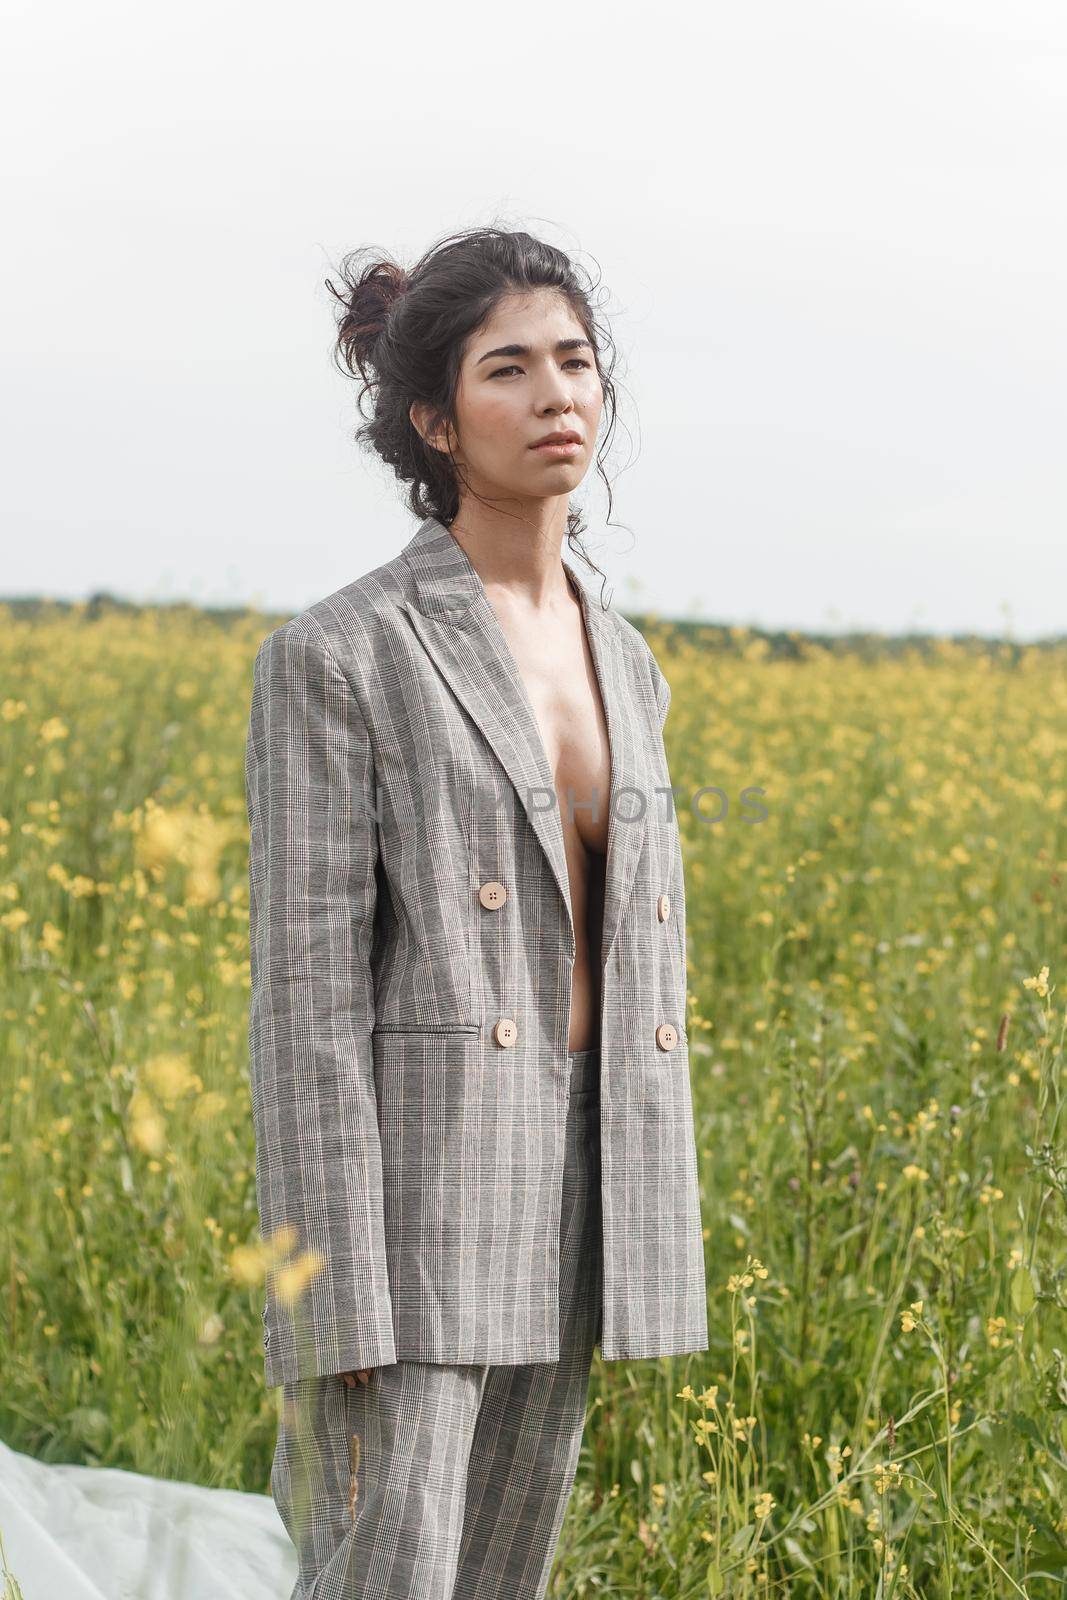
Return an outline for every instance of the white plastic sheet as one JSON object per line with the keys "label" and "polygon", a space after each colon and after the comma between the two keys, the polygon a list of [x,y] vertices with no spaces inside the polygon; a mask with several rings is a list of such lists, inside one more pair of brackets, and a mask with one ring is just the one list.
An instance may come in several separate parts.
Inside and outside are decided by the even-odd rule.
{"label": "white plastic sheet", "polygon": [[0,1526],[8,1567],[20,1584],[25,1600],[290,1600],[297,1576],[296,1554],[270,1496],[169,1481],[110,1468],[43,1464],[0,1443]]}

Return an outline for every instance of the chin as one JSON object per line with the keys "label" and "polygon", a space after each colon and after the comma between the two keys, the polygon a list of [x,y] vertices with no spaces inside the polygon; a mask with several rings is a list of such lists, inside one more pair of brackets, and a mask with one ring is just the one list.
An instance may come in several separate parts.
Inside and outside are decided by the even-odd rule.
{"label": "chin", "polygon": [[538,473],[543,475],[547,472],[554,472],[569,477],[580,478],[586,470],[588,462],[579,458],[564,459],[547,462],[542,462],[537,465]]}

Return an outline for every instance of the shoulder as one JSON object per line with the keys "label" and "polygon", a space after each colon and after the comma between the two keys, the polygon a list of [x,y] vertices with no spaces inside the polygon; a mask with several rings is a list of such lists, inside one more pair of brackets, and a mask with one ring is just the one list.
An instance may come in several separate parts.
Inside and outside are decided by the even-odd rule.
{"label": "shoulder", "polygon": [[645,637],[638,628],[619,611],[612,607],[616,629],[623,647],[641,659],[651,657],[652,653]]}
{"label": "shoulder", "polygon": [[664,726],[671,699],[671,686],[664,674],[652,649],[643,633],[619,612],[614,612],[620,646],[627,654],[639,679],[651,694],[660,728]]}
{"label": "shoulder", "polygon": [[639,667],[647,673],[654,687],[658,689],[660,684],[666,681],[654,653],[645,636],[634,624],[613,608],[615,623],[621,647]]}
{"label": "shoulder", "polygon": [[397,556],[313,602],[270,632],[260,643],[257,659],[278,644],[289,647],[302,645],[324,654],[344,669],[359,661],[371,662],[384,623],[396,614],[398,604],[407,594],[407,565]]}

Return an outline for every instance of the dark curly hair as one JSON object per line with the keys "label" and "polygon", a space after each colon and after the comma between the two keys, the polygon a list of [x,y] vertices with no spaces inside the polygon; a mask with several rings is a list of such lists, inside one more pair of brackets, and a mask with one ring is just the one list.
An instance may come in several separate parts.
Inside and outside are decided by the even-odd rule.
{"label": "dark curly hair", "polygon": [[[362,417],[364,396],[373,393],[373,415],[355,430],[357,443],[366,441],[408,487],[409,508],[420,520],[432,515],[449,526],[459,511],[460,474],[450,446],[446,454],[428,445],[410,419],[413,402],[427,402],[440,426],[446,421],[457,427],[455,399],[466,341],[489,318],[499,301],[509,293],[552,287],[565,297],[591,344],[610,422],[597,458],[597,470],[607,488],[609,520],[612,502],[611,487],[601,465],[615,428],[614,346],[609,331],[597,323],[592,296],[599,286],[560,249],[525,232],[483,226],[451,234],[435,243],[409,271],[373,245],[351,252],[341,261],[341,286],[326,278],[326,286],[337,302],[334,359],[340,370],[363,381],[357,404]],[[568,510],[567,541],[589,566],[600,572],[580,542],[586,526],[579,510]]]}

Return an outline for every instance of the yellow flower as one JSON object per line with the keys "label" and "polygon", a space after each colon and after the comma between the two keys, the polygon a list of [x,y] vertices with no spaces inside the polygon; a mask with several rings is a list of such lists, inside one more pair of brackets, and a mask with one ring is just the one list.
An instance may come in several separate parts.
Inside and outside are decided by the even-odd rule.
{"label": "yellow flower", "polygon": [[267,1253],[269,1265],[272,1267],[289,1255],[296,1247],[299,1237],[296,1228],[290,1224],[284,1224],[273,1232],[264,1243],[263,1247]]}
{"label": "yellow flower", "polygon": [[149,1059],[144,1065],[144,1074],[162,1100],[172,1103],[188,1090],[197,1086],[201,1081],[190,1069],[184,1056],[171,1052],[164,1052]]}
{"label": "yellow flower", "polygon": [[771,1511],[777,1504],[768,1492],[764,1492],[759,1495],[754,1505],[754,1515],[757,1520],[764,1520],[770,1515]]}
{"label": "yellow flower", "polygon": [[236,1246],[231,1252],[229,1258],[229,1271],[235,1281],[246,1286],[253,1286],[264,1280],[267,1264],[267,1254],[261,1243]]}
{"label": "yellow flower", "polygon": [[157,1155],[164,1149],[166,1142],[166,1125],[161,1115],[143,1090],[136,1090],[130,1099],[130,1136],[133,1143],[140,1149],[150,1154]]}
{"label": "yellow flower", "polygon": [[210,1090],[199,1096],[193,1105],[191,1115],[194,1122],[198,1123],[211,1121],[225,1110],[229,1103],[225,1095],[216,1090]]}
{"label": "yellow flower", "polygon": [[274,1277],[274,1284],[277,1296],[281,1304],[291,1308],[308,1286],[321,1272],[325,1264],[324,1258],[315,1250],[309,1250],[304,1252],[292,1262],[278,1269]]}
{"label": "yellow flower", "polygon": [[1006,1329],[1006,1320],[1001,1316],[987,1318],[985,1326],[986,1336],[991,1348],[999,1348],[1001,1344],[1005,1342],[1003,1336]]}
{"label": "yellow flower", "polygon": [[1041,968],[1039,975],[1035,977],[1029,977],[1023,980],[1024,987],[1035,991],[1041,997],[1045,997],[1049,993],[1048,980],[1050,968],[1046,965]]}

